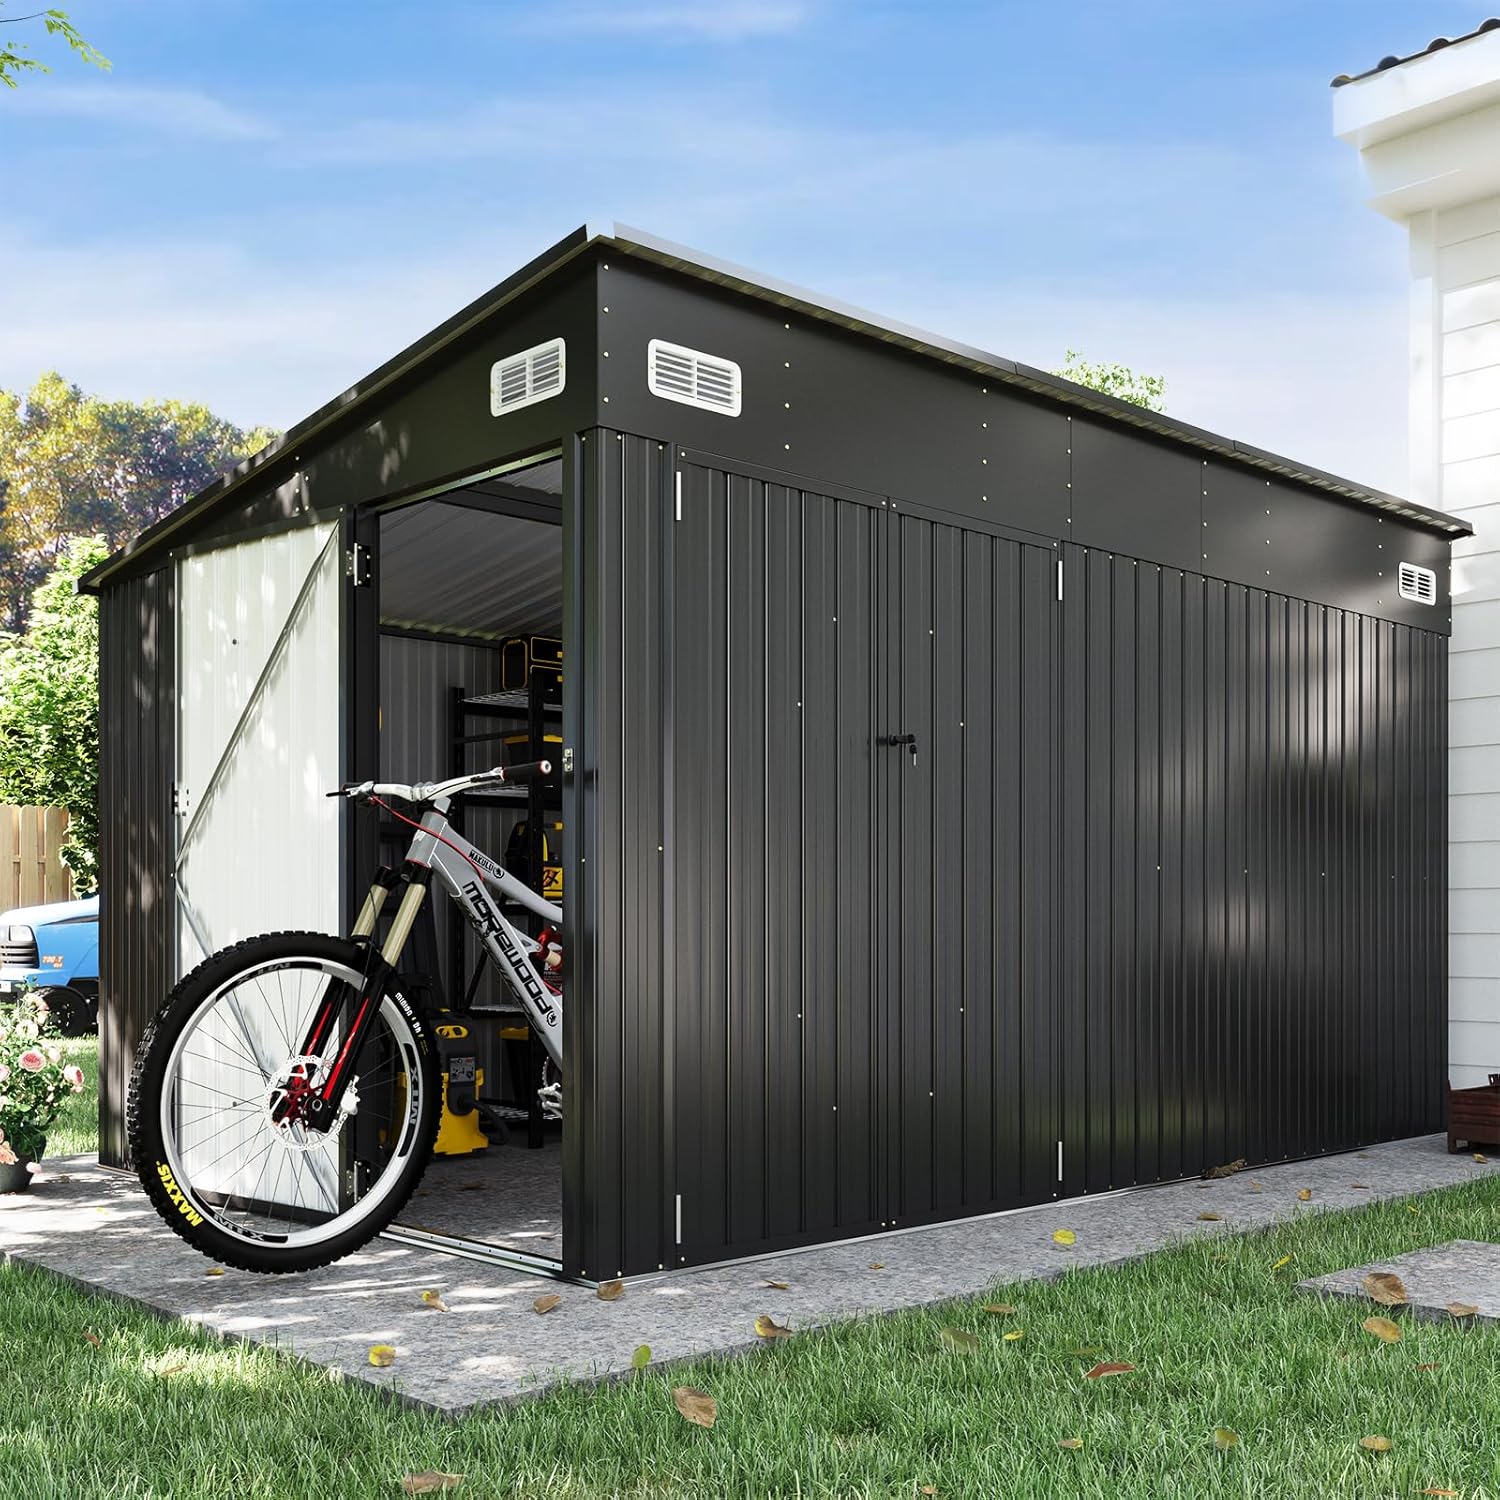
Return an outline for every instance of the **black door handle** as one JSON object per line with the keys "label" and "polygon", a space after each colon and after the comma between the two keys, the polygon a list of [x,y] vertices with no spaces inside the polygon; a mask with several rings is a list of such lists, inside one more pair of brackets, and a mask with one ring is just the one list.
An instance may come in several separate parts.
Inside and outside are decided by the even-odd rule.
{"label": "black door handle", "polygon": [[884,742],[893,747],[905,747],[909,749],[913,767],[917,762],[918,749],[916,735],[908,733],[906,734],[895,734],[888,737]]}

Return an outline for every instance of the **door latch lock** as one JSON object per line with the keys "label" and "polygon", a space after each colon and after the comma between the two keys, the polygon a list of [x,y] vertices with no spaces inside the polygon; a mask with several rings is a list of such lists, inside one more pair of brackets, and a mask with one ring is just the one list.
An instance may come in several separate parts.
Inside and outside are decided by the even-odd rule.
{"label": "door latch lock", "polygon": [[918,749],[917,738],[913,733],[890,735],[885,743],[897,748],[904,747],[910,751],[912,767],[917,765]]}
{"label": "door latch lock", "polygon": [[574,751],[572,747],[565,747],[562,752],[562,771],[564,775],[572,775],[574,768]]}

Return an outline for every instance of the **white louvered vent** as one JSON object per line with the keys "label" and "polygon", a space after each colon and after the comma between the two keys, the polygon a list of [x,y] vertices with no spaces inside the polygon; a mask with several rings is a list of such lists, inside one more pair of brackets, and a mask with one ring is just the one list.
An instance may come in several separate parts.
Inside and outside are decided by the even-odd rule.
{"label": "white louvered vent", "polygon": [[651,340],[648,347],[648,388],[657,397],[737,417],[741,410],[741,367],[734,361],[660,340]]}
{"label": "white louvered vent", "polygon": [[1406,562],[1400,562],[1398,576],[1398,591],[1401,598],[1434,606],[1437,600],[1436,577],[1434,570]]}
{"label": "white louvered vent", "polygon": [[564,339],[557,338],[497,361],[491,368],[491,415],[500,416],[559,394],[565,389],[566,367]]}

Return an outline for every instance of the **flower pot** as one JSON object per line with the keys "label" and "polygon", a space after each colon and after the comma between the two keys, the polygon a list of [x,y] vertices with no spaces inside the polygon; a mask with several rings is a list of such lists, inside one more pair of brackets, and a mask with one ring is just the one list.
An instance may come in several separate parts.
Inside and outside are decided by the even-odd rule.
{"label": "flower pot", "polygon": [[32,1174],[29,1161],[23,1157],[12,1164],[0,1164],[0,1194],[14,1193],[26,1191],[31,1184]]}

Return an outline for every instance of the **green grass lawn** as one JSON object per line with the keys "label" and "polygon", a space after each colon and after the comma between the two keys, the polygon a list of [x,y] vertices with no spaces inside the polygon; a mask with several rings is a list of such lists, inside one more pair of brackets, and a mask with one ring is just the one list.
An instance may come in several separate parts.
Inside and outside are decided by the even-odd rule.
{"label": "green grass lawn", "polygon": [[[466,1475],[458,1497],[723,1496],[1166,1497],[1413,1496],[1430,1487],[1500,1497],[1500,1329],[1402,1321],[1406,1337],[1387,1346],[1360,1328],[1375,1307],[1314,1299],[1292,1291],[1294,1280],[1447,1240],[1500,1237],[1500,1179],[1412,1199],[1319,1216],[1256,1234],[1203,1239],[1118,1270],[1076,1271],[1057,1283],[998,1286],[988,1300],[1016,1304],[1014,1316],[988,1315],[980,1301],[877,1319],[783,1340],[752,1357],[644,1373],[609,1388],[578,1388],[453,1423],[397,1407],[358,1385],[86,1296],[46,1274],[13,1266],[0,1272],[0,1496],[52,1496],[396,1497],[403,1475],[432,1468]],[[692,1384],[716,1397],[719,1421],[711,1431],[684,1424],[671,1404],[672,1385]],[[1129,1361],[1136,1371],[1090,1382],[1083,1373],[1099,1361]],[[974,1333],[977,1351],[951,1348],[944,1327]],[[1365,1435],[1390,1437],[1389,1453],[1361,1450]],[[1228,1452],[1215,1447],[1216,1426],[1241,1435]],[[630,1290],[615,1308],[630,1318]]]}
{"label": "green grass lawn", "polygon": [[82,1093],[69,1097],[63,1111],[48,1132],[47,1153],[48,1157],[70,1155],[96,1151],[98,1140],[98,1040],[97,1035],[66,1039],[65,1050],[67,1061],[79,1065],[85,1073],[86,1085]]}

